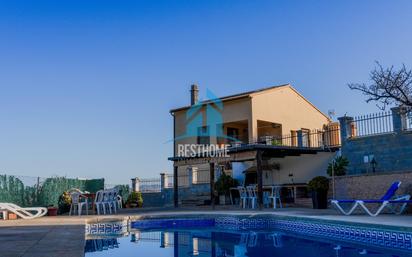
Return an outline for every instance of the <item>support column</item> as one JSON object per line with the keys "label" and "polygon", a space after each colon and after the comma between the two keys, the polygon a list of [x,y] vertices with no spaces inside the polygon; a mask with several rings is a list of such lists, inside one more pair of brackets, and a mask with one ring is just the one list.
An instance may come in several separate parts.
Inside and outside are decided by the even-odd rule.
{"label": "support column", "polygon": [[210,170],[210,187],[211,201],[212,209],[215,209],[215,164],[214,162],[210,162],[209,164]]}
{"label": "support column", "polygon": [[167,178],[165,173],[161,173],[160,175],[161,181],[160,179],[161,187],[161,191],[163,192],[167,185]]}
{"label": "support column", "polygon": [[247,143],[253,143],[257,142],[258,138],[257,124],[257,120],[251,115],[249,119],[248,120],[248,138],[249,142]]}
{"label": "support column", "polygon": [[262,160],[262,156],[263,152],[260,150],[258,150],[256,154],[257,171],[257,175],[258,189],[257,187],[258,195],[258,201],[259,209],[262,210],[263,208],[263,179]]}
{"label": "support column", "polygon": [[178,166],[174,166],[174,170],[173,177],[174,181],[173,185],[174,189],[174,207],[177,208],[178,208]]}
{"label": "support column", "polygon": [[140,192],[140,179],[136,177],[137,178],[133,178],[131,179],[132,181],[132,191],[135,192]]}
{"label": "support column", "polygon": [[354,133],[356,129],[357,128],[352,128],[353,117],[345,116],[338,118],[338,119],[340,123],[341,142],[341,144],[344,144],[348,138],[350,138],[353,136],[355,136]]}

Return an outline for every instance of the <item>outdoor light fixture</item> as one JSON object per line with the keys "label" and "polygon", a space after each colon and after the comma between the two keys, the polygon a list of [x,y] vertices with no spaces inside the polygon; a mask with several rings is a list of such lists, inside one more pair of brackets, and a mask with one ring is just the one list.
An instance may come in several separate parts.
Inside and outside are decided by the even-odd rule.
{"label": "outdoor light fixture", "polygon": [[372,168],[372,172],[375,173],[376,169],[377,162],[376,161],[374,157],[373,158],[370,163],[371,163]]}

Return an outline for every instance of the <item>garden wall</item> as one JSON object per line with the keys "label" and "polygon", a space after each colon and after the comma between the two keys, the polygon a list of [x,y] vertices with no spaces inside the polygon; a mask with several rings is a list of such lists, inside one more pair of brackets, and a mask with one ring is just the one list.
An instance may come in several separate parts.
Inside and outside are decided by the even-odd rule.
{"label": "garden wall", "polygon": [[[335,190],[337,199],[380,199],[391,185],[394,181],[402,181],[401,188],[397,191],[397,195],[408,194],[412,194],[412,171],[408,172],[399,172],[381,173],[360,175],[344,176],[335,178]],[[332,178],[330,184],[329,196],[332,198]]]}

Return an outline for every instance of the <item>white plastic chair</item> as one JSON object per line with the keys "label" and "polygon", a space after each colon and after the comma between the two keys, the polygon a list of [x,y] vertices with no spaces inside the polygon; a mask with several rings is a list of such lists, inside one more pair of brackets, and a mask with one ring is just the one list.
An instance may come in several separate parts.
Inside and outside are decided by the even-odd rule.
{"label": "white plastic chair", "polygon": [[69,215],[72,215],[72,212],[74,212],[77,210],[79,216],[81,216],[81,213],[84,205],[86,211],[86,215],[88,215],[88,202],[87,198],[82,201],[81,202],[81,198],[82,194],[80,192],[74,191],[70,193],[72,203],[70,208]]}
{"label": "white plastic chair", "polygon": [[246,188],[241,186],[238,186],[237,188],[239,192],[240,200],[240,205],[243,207],[241,208],[246,208],[248,200],[248,197]]}
{"label": "white plastic chair", "polygon": [[100,211],[103,211],[103,214],[105,214],[105,203],[103,201],[103,190],[100,190],[96,192],[94,203],[96,210],[97,214],[100,215]]}
{"label": "white plastic chair", "polygon": [[111,214],[113,209],[114,214],[115,213],[117,213],[118,200],[117,198],[118,194],[117,190],[111,189],[109,192],[109,210]]}
{"label": "white plastic chair", "polygon": [[248,200],[251,208],[254,209],[255,209],[257,204],[257,200],[256,185],[246,186],[248,196]]}
{"label": "white plastic chair", "polygon": [[270,205],[270,201],[271,203],[269,196],[270,198],[270,193],[268,191],[264,191],[263,194],[263,204],[267,209]]}
{"label": "white plastic chair", "polygon": [[115,188],[113,189],[116,195],[115,194],[115,199],[114,199],[116,204],[116,208],[117,210],[122,209],[122,198],[119,192],[118,188]]}
{"label": "white plastic chair", "polygon": [[115,191],[116,190],[110,189],[108,190],[104,190],[103,195],[103,201],[105,210],[107,209],[110,214],[115,213],[117,213],[117,195]]}
{"label": "white plastic chair", "polygon": [[279,186],[272,186],[271,196],[270,194],[269,199],[271,199],[273,203],[273,208],[276,209],[277,207],[277,202],[279,202],[279,204],[280,208],[284,208],[282,207],[282,203],[280,197],[280,193],[281,187]]}

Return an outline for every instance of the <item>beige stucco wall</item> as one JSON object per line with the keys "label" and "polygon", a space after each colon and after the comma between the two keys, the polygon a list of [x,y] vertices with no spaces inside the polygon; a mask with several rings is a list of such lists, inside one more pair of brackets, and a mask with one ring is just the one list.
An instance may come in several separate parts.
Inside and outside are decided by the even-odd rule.
{"label": "beige stucco wall", "polygon": [[[223,102],[222,119],[224,123],[240,121],[249,119],[251,111],[251,107],[250,98],[243,98],[238,100]],[[186,125],[187,127],[186,114],[187,110],[182,110],[175,113],[175,133],[176,137],[186,134]],[[197,138],[195,137],[185,139],[176,141],[176,145],[175,150],[177,150],[177,144],[197,144]],[[206,109],[204,105],[201,110],[202,114],[205,115]],[[211,137],[211,143],[216,143],[216,139]]]}
{"label": "beige stucco wall", "polygon": [[[290,86],[273,89],[258,93],[252,95],[252,116],[255,125],[258,120],[267,121],[282,124],[282,134],[287,135],[291,133],[291,130],[299,130],[303,128],[312,130],[317,129],[322,129],[323,125],[328,123],[329,119],[295,91]],[[257,137],[257,130],[255,129],[249,133],[256,141]]]}
{"label": "beige stucco wall", "polygon": [[[311,130],[318,129],[322,129],[323,125],[328,124],[330,120],[306,100],[290,86],[275,88],[256,93],[251,94],[251,96],[235,100],[227,101],[223,102],[222,118],[224,123],[248,120],[248,137],[250,142],[258,140],[258,120],[282,124],[282,130],[280,134],[285,135],[291,134],[291,130],[309,129]],[[186,116],[187,109],[175,112],[175,135],[178,137],[185,134],[187,125]],[[196,144],[197,138],[192,137],[181,140],[176,140],[175,152],[178,144]],[[205,117],[206,108],[204,105],[200,111]],[[214,144],[217,143],[215,138],[211,138],[210,143]]]}

